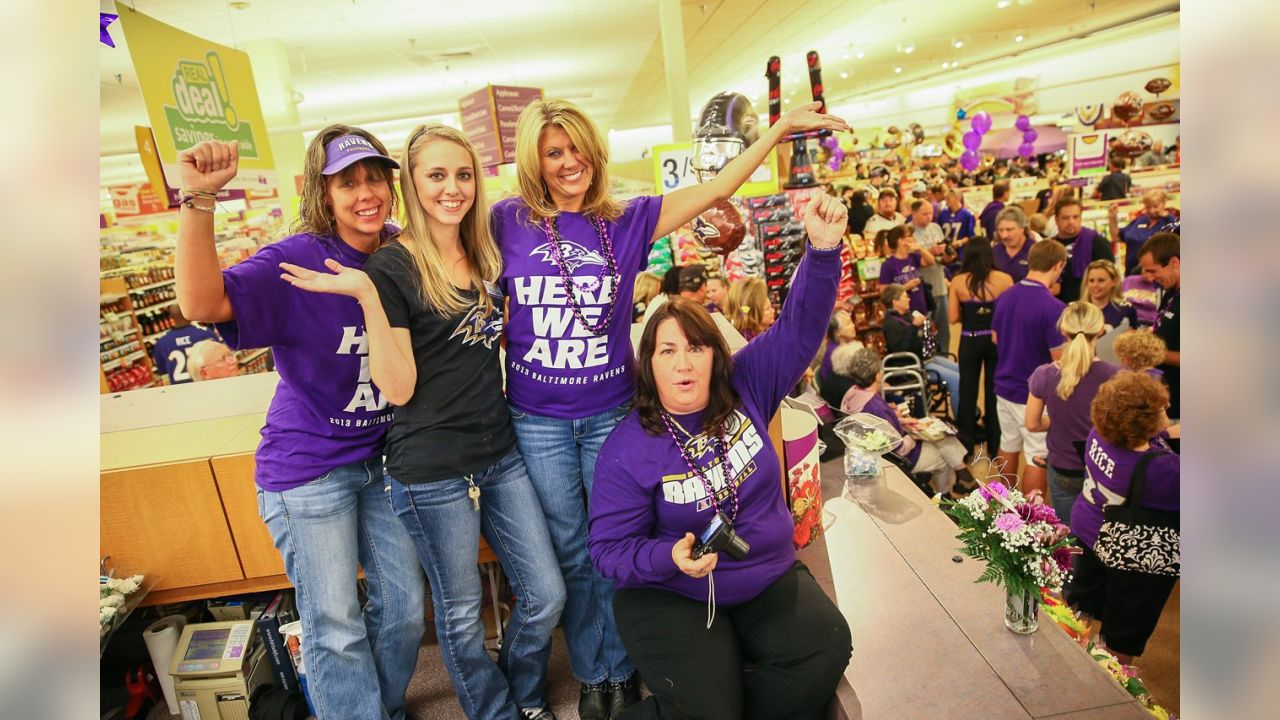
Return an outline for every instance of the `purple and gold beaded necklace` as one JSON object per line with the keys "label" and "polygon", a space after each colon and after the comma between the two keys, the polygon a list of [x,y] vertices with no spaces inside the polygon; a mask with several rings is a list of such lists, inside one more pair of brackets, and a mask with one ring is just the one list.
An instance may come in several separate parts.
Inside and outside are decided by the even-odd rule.
{"label": "purple and gold beaded necklace", "polygon": [[[664,424],[691,473],[699,479],[716,512],[721,512],[721,508],[715,492],[704,471],[697,466],[684,444],[680,440],[675,431],[676,422],[664,409],[660,413]],[[712,440],[724,474],[724,485],[729,489],[732,502],[732,510],[724,513],[731,524],[735,521],[739,506],[739,500],[736,485],[732,483],[733,475],[732,468],[729,462],[727,450],[727,443],[724,439],[725,427],[721,424]],[[685,435],[693,440],[693,436],[681,427]]]}
{"label": "purple and gold beaded necklace", "polygon": [[[570,308],[580,325],[593,335],[598,337],[605,334],[609,327],[616,303],[618,288],[621,278],[605,222],[599,217],[592,216],[587,218],[595,230],[605,257],[605,265],[595,279],[584,280],[581,288],[567,270],[561,247],[563,239],[558,230],[558,225],[555,218],[549,218],[543,223],[548,240],[550,254],[563,282]],[[609,297],[601,323],[594,325],[589,323],[583,314],[574,290],[581,289],[594,293],[599,291],[606,275],[611,279]]]}

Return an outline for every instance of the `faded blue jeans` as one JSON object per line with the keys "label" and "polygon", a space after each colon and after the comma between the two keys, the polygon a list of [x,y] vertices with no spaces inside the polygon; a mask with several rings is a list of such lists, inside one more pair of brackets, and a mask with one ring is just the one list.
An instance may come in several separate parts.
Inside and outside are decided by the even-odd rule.
{"label": "faded blue jeans", "polygon": [[[565,589],[539,504],[518,450],[513,447],[501,460],[480,473],[433,482],[403,484],[389,475],[392,507],[413,538],[419,558],[431,583],[436,630],[443,659],[462,709],[470,719],[505,720],[519,717],[518,709],[545,707],[544,692],[553,633],[564,607]],[[516,599],[496,665],[484,647],[484,627],[481,617],[483,594],[477,559],[481,533],[497,556]],[[472,484],[480,489],[478,511],[467,493]]]}
{"label": "faded blue jeans", "polygon": [[[392,511],[380,458],[338,467],[304,485],[280,492],[258,490],[259,510],[283,558],[289,579],[296,589],[297,604],[303,628],[303,649],[310,695],[319,720],[365,719],[398,720],[405,717],[405,694],[416,665],[419,644],[424,631],[425,582],[410,537]],[[357,564],[364,569],[369,597],[362,610],[356,593]]]}
{"label": "faded blue jeans", "polygon": [[619,636],[613,612],[614,585],[595,570],[588,553],[588,505],[598,451],[612,430],[631,408],[629,403],[586,418],[568,420],[535,415],[511,408],[518,443],[546,519],[567,592],[563,621],[572,672],[579,680],[586,683],[619,682],[630,678],[635,669]]}

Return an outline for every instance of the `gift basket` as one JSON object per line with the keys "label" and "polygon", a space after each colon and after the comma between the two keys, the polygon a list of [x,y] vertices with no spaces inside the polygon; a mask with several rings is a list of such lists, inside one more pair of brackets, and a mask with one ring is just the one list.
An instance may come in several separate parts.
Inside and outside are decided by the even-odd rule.
{"label": "gift basket", "polygon": [[853,478],[877,478],[881,472],[880,456],[888,452],[892,452],[901,446],[902,438],[892,425],[883,419],[867,413],[857,413],[844,418],[835,425],[834,431],[845,444],[844,465],[846,476]]}

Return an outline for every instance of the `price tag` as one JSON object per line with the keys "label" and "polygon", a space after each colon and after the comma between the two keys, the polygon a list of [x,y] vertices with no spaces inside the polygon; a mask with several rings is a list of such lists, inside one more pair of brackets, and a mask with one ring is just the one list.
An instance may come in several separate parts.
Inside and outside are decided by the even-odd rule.
{"label": "price tag", "polygon": [[[654,146],[652,150],[654,165],[655,188],[658,195],[698,184],[696,173],[692,165],[692,151],[689,142]],[[771,194],[778,191],[778,183],[776,151],[771,151],[764,161],[735,194],[739,196],[755,196]]]}
{"label": "price tag", "polygon": [[679,143],[654,146],[653,151],[655,182],[655,189],[660,195],[697,184],[697,178],[692,166],[692,152],[690,143]]}

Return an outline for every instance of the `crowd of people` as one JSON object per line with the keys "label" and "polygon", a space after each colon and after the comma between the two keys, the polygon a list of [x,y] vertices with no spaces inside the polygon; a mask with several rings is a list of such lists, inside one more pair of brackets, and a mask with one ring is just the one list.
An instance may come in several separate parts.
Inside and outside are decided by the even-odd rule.
{"label": "crowd of people", "polygon": [[[919,411],[892,402],[913,400],[883,383],[889,358],[837,333],[848,308],[836,307],[817,379],[819,395],[834,409],[878,415],[907,438],[896,453],[904,468],[929,476],[933,491],[953,498],[974,488],[960,472],[984,455],[1004,481],[1047,495],[1059,519],[1071,527],[1084,549],[1065,595],[1075,608],[1102,621],[1102,635],[1109,648],[1127,662],[1142,652],[1174,584],[1168,576],[1110,569],[1092,552],[1105,506],[1123,503],[1140,458],[1145,456],[1146,508],[1178,511],[1180,223],[1162,188],[1142,193],[1143,210],[1122,227],[1119,204],[1110,205],[1106,234],[1085,226],[1078,189],[1063,182],[1060,162],[1053,157],[1030,166],[1019,159],[983,170],[991,177],[973,177],[941,163],[917,162],[911,179],[880,167],[857,177],[867,185],[832,189],[849,207],[849,235],[869,238],[880,263],[880,291],[886,352],[913,354],[926,375],[951,401],[931,407],[954,423],[956,436],[943,443],[912,439],[909,429]],[[1124,157],[1112,153],[1108,171],[1092,195],[1095,200],[1125,199],[1133,192]],[[1010,199],[1010,178],[1038,174],[1049,179],[1033,215]],[[980,208],[965,208],[959,188],[982,180],[992,182],[990,200]],[[1162,148],[1139,164],[1148,167],[1167,158]],[[911,188],[910,200],[901,201],[895,187]],[[955,345],[946,331],[953,324],[960,330]],[[1103,343],[1109,360],[1098,357]]]}
{"label": "crowd of people", "polygon": [[[222,341],[190,338],[189,364],[203,378],[235,364],[232,349],[270,347],[280,376],[255,459],[259,508],[297,592],[311,696],[319,718],[401,718],[423,631],[428,581],[438,642],[459,703],[468,717],[554,719],[544,694],[554,629],[562,624],[571,670],[580,683],[579,716],[587,720],[717,716],[820,717],[852,653],[844,617],[794,555],[789,511],[776,486],[782,462],[764,436],[783,397],[812,378],[831,406],[900,422],[898,409],[883,397],[880,355],[860,344],[848,310],[836,305],[843,239],[854,231],[878,238],[886,350],[914,355],[949,394],[959,437],[907,446],[904,458],[942,494],[973,488],[967,462],[983,443],[1025,487],[1047,489],[1063,516],[1092,522],[1129,480],[1109,459],[1149,454],[1177,409],[1179,252],[1162,196],[1147,197],[1146,217],[1112,233],[1137,246],[1132,267],[1155,290],[1148,342],[1122,341],[1128,373],[1095,358],[1104,330],[1145,324],[1129,304],[1108,238],[1081,227],[1079,200],[1052,197],[1053,238],[1034,231],[1004,182],[995,182],[991,202],[975,216],[936,166],[901,200],[889,173],[870,172],[873,204],[862,191],[812,195],[802,218],[808,241],[780,311],[759,277],[731,282],[698,264],[674,268],[661,278],[643,271],[652,245],[735,192],[788,132],[849,127],[811,103],[788,112],[707,183],[623,202],[610,194],[607,144],[593,121],[569,101],[546,99],[532,102],[517,123],[517,195],[489,205],[477,152],[463,134],[439,123],[416,127],[396,161],[373,133],[337,123],[319,132],[307,147],[298,219],[290,235],[224,271],[218,262],[212,221],[216,194],[239,169],[236,143],[204,142],[179,154],[182,175],[175,285],[182,316],[213,325]],[[477,556],[484,538],[511,584],[515,602],[497,661],[485,650]],[[1097,562],[1079,603],[1101,617],[1127,619],[1108,587],[1118,582]],[[1176,455],[1146,465],[1160,502],[1176,507]],[[732,357],[712,317],[720,312],[748,343]],[[1116,649],[1140,652],[1145,638],[1137,631]],[[1134,407],[1147,408],[1141,438],[1132,431]],[[959,323],[959,356],[950,359],[950,325]],[[1032,171],[1024,161],[992,169],[994,174]],[[645,323],[637,354],[630,339],[633,322]],[[365,600],[356,594],[357,565],[368,580]],[[1149,609],[1164,586],[1143,586]],[[638,674],[656,681],[641,698]]]}

